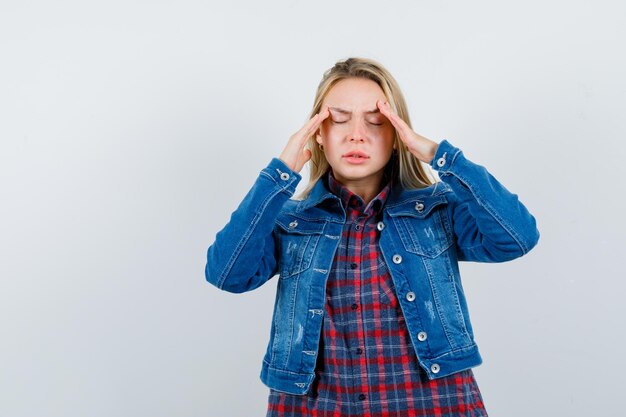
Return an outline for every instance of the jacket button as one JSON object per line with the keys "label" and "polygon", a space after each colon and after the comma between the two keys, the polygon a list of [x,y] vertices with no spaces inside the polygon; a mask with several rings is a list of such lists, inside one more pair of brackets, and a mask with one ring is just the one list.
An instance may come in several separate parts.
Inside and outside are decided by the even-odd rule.
{"label": "jacket button", "polygon": [[427,333],[423,331],[421,332],[419,332],[417,336],[419,341],[425,341],[427,338]]}
{"label": "jacket button", "polygon": [[409,301],[413,301],[415,298],[415,293],[413,292],[408,292],[406,295],[406,299]]}
{"label": "jacket button", "polygon": [[298,225],[297,221],[293,220],[295,221],[290,222],[289,224],[289,228],[293,229],[294,228]]}
{"label": "jacket button", "polygon": [[397,254],[393,256],[392,261],[397,264],[401,263],[402,262],[402,258],[401,255]]}
{"label": "jacket button", "polygon": [[377,223],[377,228],[380,232],[381,231],[384,229],[385,225],[382,221],[381,221]]}
{"label": "jacket button", "polygon": [[424,207],[424,204],[420,202],[418,202],[417,204],[416,202],[415,209],[420,212],[423,211]]}
{"label": "jacket button", "polygon": [[436,374],[439,373],[440,369],[440,367],[437,363],[431,365],[431,371]]}
{"label": "jacket button", "polygon": [[280,174],[280,178],[283,180],[288,180],[290,176],[287,172],[283,172]]}

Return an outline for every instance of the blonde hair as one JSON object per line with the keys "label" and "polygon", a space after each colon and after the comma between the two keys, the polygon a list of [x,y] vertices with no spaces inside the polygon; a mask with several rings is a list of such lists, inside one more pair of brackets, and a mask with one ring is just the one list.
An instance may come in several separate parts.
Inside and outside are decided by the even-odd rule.
{"label": "blonde hair", "polygon": [[[405,100],[397,82],[393,77],[380,63],[368,58],[352,57],[343,61],[339,61],[331,68],[326,71],[317,89],[312,109],[309,118],[320,112],[322,103],[328,93],[335,84],[341,80],[354,77],[368,79],[377,83],[381,88],[390,105],[403,120],[411,127],[410,120]],[[403,188],[410,189],[420,189],[431,185],[436,182],[433,178],[428,176],[422,165],[421,161],[411,154],[394,129],[394,142],[398,150],[390,159],[388,166],[390,174],[394,184],[400,183]],[[306,187],[295,199],[303,199],[307,197],[318,180],[328,172],[330,166],[322,150],[320,150],[314,136],[312,136],[305,145],[311,152],[309,182]]]}

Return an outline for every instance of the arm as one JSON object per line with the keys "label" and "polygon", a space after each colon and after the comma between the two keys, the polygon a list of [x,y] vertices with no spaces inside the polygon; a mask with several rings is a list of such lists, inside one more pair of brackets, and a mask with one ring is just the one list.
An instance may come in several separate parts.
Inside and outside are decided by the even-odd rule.
{"label": "arm", "polygon": [[455,235],[459,260],[482,262],[502,262],[514,259],[527,253],[537,244],[540,235],[534,217],[519,200],[517,195],[508,190],[482,166],[468,160],[460,149],[443,139],[438,146],[434,157],[429,163],[431,167],[438,171],[439,177],[453,189],[454,193],[448,208]]}
{"label": "arm", "polygon": [[254,184],[236,210],[232,213],[229,221],[216,235],[215,241],[208,247],[205,275],[208,282],[225,291],[236,293],[240,293],[252,290],[263,284],[278,272],[277,267],[278,262],[273,230],[277,216],[283,205],[293,194],[301,178],[300,174],[292,170],[280,159],[274,157],[269,164],[261,171]]}

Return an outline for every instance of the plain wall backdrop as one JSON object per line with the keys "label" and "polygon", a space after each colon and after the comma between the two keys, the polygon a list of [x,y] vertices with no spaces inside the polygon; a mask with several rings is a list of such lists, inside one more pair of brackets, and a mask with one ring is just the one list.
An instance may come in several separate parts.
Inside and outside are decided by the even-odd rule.
{"label": "plain wall backdrop", "polygon": [[[474,371],[491,416],[618,415],[623,410],[626,276],[624,268],[626,95],[626,8],[621,1],[532,0],[521,2],[483,1],[229,1],[2,1],[0,9],[0,417],[265,416],[268,391],[258,378],[270,328],[277,277],[254,291],[238,295],[220,291],[204,281],[206,250],[270,158],[279,155],[290,136],[305,123],[322,73],[340,59],[359,55],[379,60],[396,77],[407,99],[415,132],[438,142],[445,138],[516,193],[536,218],[541,237],[538,245],[525,257],[501,264],[461,263],[461,271],[483,364]],[[298,192],[305,186],[308,172],[305,168]]]}

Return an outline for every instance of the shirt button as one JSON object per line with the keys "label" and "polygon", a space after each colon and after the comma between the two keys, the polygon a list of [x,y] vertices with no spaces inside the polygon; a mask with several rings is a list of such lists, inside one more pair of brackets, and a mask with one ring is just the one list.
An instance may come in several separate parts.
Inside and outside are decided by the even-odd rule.
{"label": "shirt button", "polygon": [[351,305],[351,307],[354,311],[355,310],[358,308],[358,304],[355,303]]}
{"label": "shirt button", "polygon": [[355,269],[359,266],[358,265],[357,263],[351,263],[351,265],[350,265],[352,269]]}
{"label": "shirt button", "polygon": [[360,348],[357,348],[356,351],[357,354],[362,354],[363,352],[364,351]]}
{"label": "shirt button", "polygon": [[415,209],[419,212],[423,211],[424,207],[424,204],[420,202],[418,202],[417,204],[416,202]]}
{"label": "shirt button", "polygon": [[358,398],[360,399],[358,400],[365,400],[366,396],[365,394],[360,394]]}
{"label": "shirt button", "polygon": [[290,176],[287,172],[283,172],[280,174],[280,178],[283,180],[288,180]]}
{"label": "shirt button", "polygon": [[357,231],[361,229],[361,226],[357,224],[356,226],[355,224],[355,228]]}
{"label": "shirt button", "polygon": [[413,292],[408,292],[406,295],[406,299],[409,301],[413,301],[415,298],[415,293]]}
{"label": "shirt button", "polygon": [[377,228],[380,232],[381,231],[384,229],[385,225],[382,221],[381,221],[377,223]]}
{"label": "shirt button", "polygon": [[439,373],[440,369],[440,367],[437,363],[431,365],[431,371],[436,374]]}
{"label": "shirt button", "polygon": [[417,336],[419,341],[425,341],[427,338],[427,333],[423,331],[421,332],[419,332]]}
{"label": "shirt button", "polygon": [[443,157],[440,157],[437,161],[438,168],[439,167],[443,167],[445,165],[446,161],[447,160]]}
{"label": "shirt button", "polygon": [[397,254],[395,255],[394,255],[392,259],[394,263],[398,264],[402,262],[402,259],[401,255]]}

